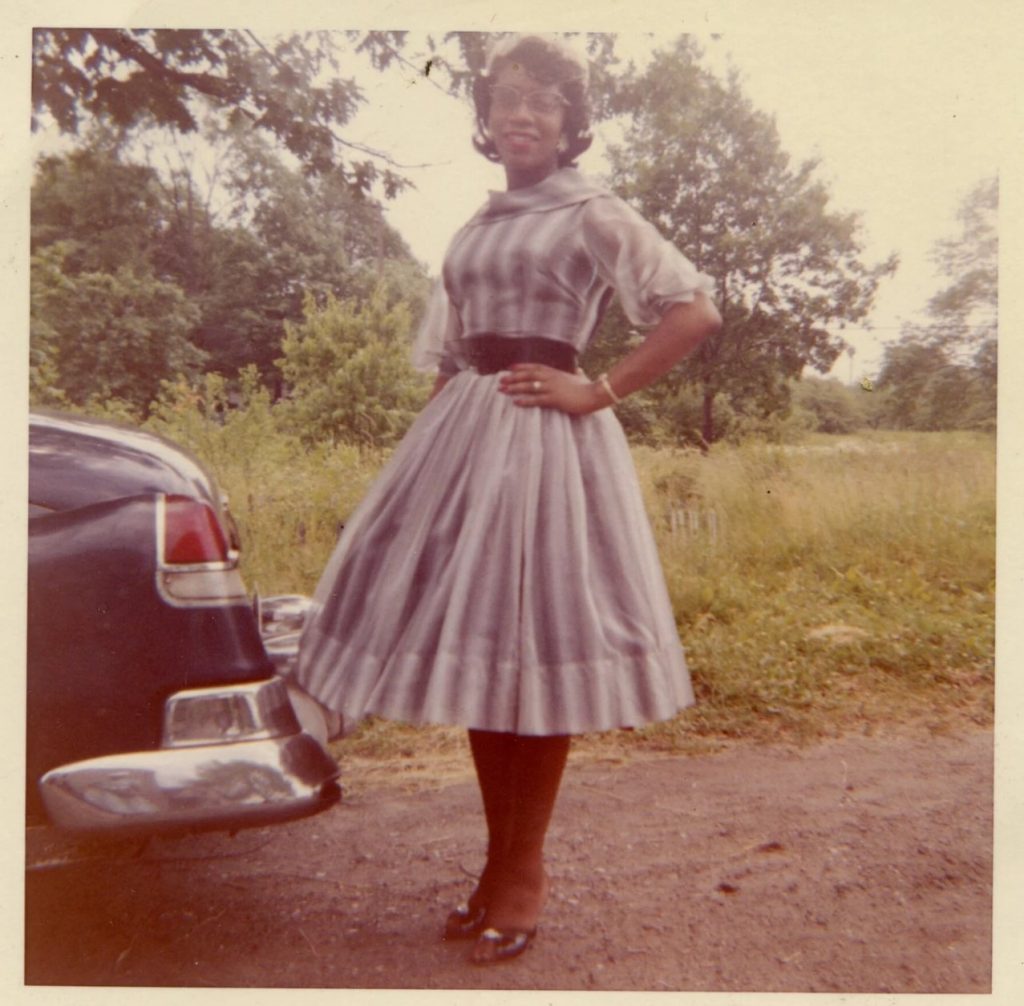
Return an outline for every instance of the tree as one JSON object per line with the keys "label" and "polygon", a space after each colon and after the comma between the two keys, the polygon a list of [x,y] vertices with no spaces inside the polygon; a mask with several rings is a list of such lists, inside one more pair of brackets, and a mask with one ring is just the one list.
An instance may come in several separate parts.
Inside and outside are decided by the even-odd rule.
{"label": "tree", "polygon": [[36,165],[31,202],[31,246],[34,253],[56,242],[64,242],[66,252],[64,266],[67,271],[112,272],[124,264],[150,263],[167,227],[163,197],[156,173],[148,167],[120,162],[109,136],[99,134],[88,146],[74,150],[66,155],[43,157]]}
{"label": "tree", "polygon": [[287,166],[264,138],[243,131],[225,135],[213,133],[210,140],[222,149],[220,205],[224,222],[215,223],[188,167],[174,172],[166,191],[172,210],[166,246],[170,256],[161,263],[202,308],[202,318],[194,341],[210,355],[210,366],[229,377],[254,362],[267,383],[280,381],[275,362],[280,355],[285,321],[300,322],[308,293],[322,303],[327,294],[345,298],[367,293],[382,275],[399,276],[401,263],[405,292],[414,303],[427,279],[401,237],[387,222],[378,201],[352,188],[336,172],[309,176]]}
{"label": "tree", "polygon": [[921,429],[994,429],[996,421],[998,309],[998,180],[994,177],[982,181],[965,196],[957,215],[961,228],[958,236],[936,242],[931,256],[948,284],[928,301],[926,322],[904,324],[899,340],[886,346],[878,386],[889,391],[885,419],[899,427]]}
{"label": "tree", "polygon": [[928,338],[959,356],[974,357],[980,352],[988,353],[994,348],[997,337],[998,287],[998,178],[992,177],[981,182],[964,198],[957,215],[962,228],[959,235],[936,243],[932,256],[941,274],[950,284],[933,296],[927,306],[933,321],[928,330]]}
{"label": "tree", "polygon": [[794,384],[793,395],[795,406],[809,417],[811,428],[817,432],[829,434],[850,434],[867,425],[868,415],[863,392],[858,393],[834,378],[824,380],[806,376]]}
{"label": "tree", "polygon": [[[343,131],[364,98],[355,79],[340,77],[343,64],[354,67],[362,54],[376,70],[384,70],[396,62],[404,63],[454,96],[465,97],[483,66],[492,33],[453,32],[419,38],[416,51],[408,54],[408,33],[396,31],[297,32],[265,39],[248,30],[92,29],[39,28],[33,32],[33,129],[47,113],[64,132],[77,133],[82,120],[102,119],[126,130],[141,125],[167,126],[185,133],[199,129],[202,108],[211,109],[228,125],[244,123],[275,137],[312,173],[337,173],[349,186],[367,193],[377,181],[389,197],[407,184],[400,167],[386,153],[346,139]],[[617,62],[614,34],[587,33],[584,40],[591,59],[595,114],[600,118],[622,110],[613,70]]]}
{"label": "tree", "polygon": [[282,317],[272,293],[280,281],[270,282],[273,275],[270,250],[250,229],[236,224],[217,222],[196,193],[194,179],[185,171],[177,173],[166,186],[168,227],[154,265],[159,274],[173,276],[200,314],[190,340],[207,355],[207,369],[232,378],[249,364],[255,364],[266,381],[274,372],[274,360],[279,353],[283,332]]}
{"label": "tree", "polygon": [[[936,243],[934,258],[941,274],[951,282],[928,302],[928,311],[933,320],[927,328],[929,340],[945,349],[953,359],[967,368],[967,383],[972,391],[967,400],[961,399],[960,423],[972,428],[994,429],[996,424],[998,365],[998,178],[992,177],[981,181],[965,198],[958,212],[961,230],[957,237]],[[946,389],[946,398],[952,398],[953,393]]]}
{"label": "tree", "polygon": [[[153,166],[124,161],[126,149],[108,129],[91,128],[86,145],[61,156],[43,157],[36,166],[31,205],[31,243],[35,254],[60,245],[59,270],[68,279],[89,274],[95,284],[101,274],[113,277],[130,273],[175,285],[191,304],[196,321],[188,336],[215,369],[232,374],[252,359],[261,360],[270,372],[283,334],[280,315],[267,324],[260,310],[264,289],[260,265],[268,253],[257,237],[239,226],[219,226],[187,170],[171,170],[162,177]],[[33,303],[33,317],[37,318],[40,302]],[[38,324],[33,329],[38,338],[43,330]],[[42,259],[35,259],[32,268],[40,267]],[[270,345],[261,353],[263,341]]]}
{"label": "tree", "polygon": [[328,292],[343,297],[352,295],[351,285],[361,276],[381,273],[385,262],[415,263],[407,243],[386,221],[381,204],[363,193],[354,191],[335,174],[308,177],[288,168],[268,144],[253,136],[233,136],[225,185],[232,203],[231,219],[248,229],[266,249],[267,276],[262,280],[268,296],[275,300],[274,312],[281,318],[299,320],[306,291],[321,297]]}
{"label": "tree", "polygon": [[873,267],[862,263],[858,216],[830,211],[828,189],[814,178],[816,163],[810,160],[792,168],[770,117],[752,108],[733,72],[724,83],[701,66],[697,45],[684,36],[670,50],[656,53],[647,71],[627,88],[636,108],[624,142],[610,149],[613,187],[716,281],[716,300],[725,324],[720,335],[705,342],[695,356],[675,370],[659,392],[666,401],[676,396],[684,383],[699,387],[702,401],[701,435],[707,443],[717,438],[713,414],[717,397],[725,395],[735,412],[756,417],[789,408],[789,381],[809,365],[825,373],[846,346],[840,333],[844,325],[862,319],[870,309],[879,281],[897,267],[895,257]]}
{"label": "tree", "polygon": [[306,299],[305,318],[300,324],[286,323],[287,335],[282,346],[284,357],[278,362],[288,386],[287,423],[307,442],[348,442],[368,446],[388,446],[398,441],[422,405],[427,393],[427,380],[413,369],[408,359],[412,317],[405,303],[390,304],[387,288],[381,283],[366,300],[340,300],[329,294],[321,308],[310,294]]}
{"label": "tree", "polygon": [[[141,124],[169,126],[186,133],[198,129],[201,105],[214,110],[228,123],[246,122],[275,136],[311,173],[338,171],[351,186],[365,191],[378,179],[390,195],[406,183],[391,167],[377,167],[387,156],[345,139],[339,132],[350,120],[362,98],[356,82],[339,76],[342,34],[324,31],[287,34],[266,43],[249,30],[79,29],[40,28],[33,32],[33,129],[47,112],[65,132],[76,133],[83,119],[100,118],[127,130]],[[400,32],[370,32],[352,35],[380,68],[387,65],[403,42]],[[350,151],[364,158],[347,161]]]}
{"label": "tree", "polygon": [[37,406],[62,407],[68,404],[67,395],[61,387],[61,379],[58,362],[61,334],[53,323],[56,319],[48,318],[47,303],[50,290],[63,282],[59,249],[55,249],[47,256],[33,257],[30,284],[29,394],[31,402]]}
{"label": "tree", "polygon": [[901,339],[886,346],[876,388],[885,396],[882,417],[885,424],[896,428],[926,430],[963,429],[995,430],[995,386],[982,369],[972,364],[958,361],[946,347],[928,338],[925,330],[907,326]]}
{"label": "tree", "polygon": [[[335,174],[308,176],[288,167],[260,136],[211,134],[211,149],[219,150],[217,192],[200,192],[195,166],[185,157],[162,168],[124,161],[129,152],[108,129],[92,129],[86,145],[63,156],[44,157],[37,166],[32,195],[32,248],[36,252],[61,243],[61,272],[70,277],[82,273],[115,275],[121,269],[177,285],[199,313],[188,339],[206,354],[208,367],[231,378],[254,362],[269,385],[281,382],[274,362],[280,354],[284,320],[301,321],[304,295],[364,296],[385,274],[418,311],[426,276],[375,200],[353,190]],[[42,338],[43,327],[35,325],[36,338]]]}
{"label": "tree", "polygon": [[177,286],[122,266],[114,272],[68,272],[64,267],[64,249],[58,242],[33,257],[31,273],[33,376],[35,399],[48,404],[56,396],[81,406],[93,399],[121,399],[143,416],[164,381],[180,374],[195,375],[202,365],[202,354],[187,340],[199,314]]}
{"label": "tree", "polygon": [[91,144],[61,157],[44,157],[37,165],[32,194],[31,217],[30,390],[35,403],[85,405],[90,399],[117,398],[142,415],[162,381],[178,373],[195,373],[204,355],[189,343],[199,314],[173,276],[156,269],[170,228],[161,186],[152,168],[120,162],[116,137],[101,129],[93,134]]}

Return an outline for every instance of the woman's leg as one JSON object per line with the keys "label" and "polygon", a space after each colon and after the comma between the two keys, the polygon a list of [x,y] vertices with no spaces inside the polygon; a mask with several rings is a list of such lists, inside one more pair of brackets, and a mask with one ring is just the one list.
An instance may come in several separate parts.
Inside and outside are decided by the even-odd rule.
{"label": "woman's leg", "polygon": [[487,861],[477,886],[469,900],[470,907],[474,909],[489,902],[495,883],[500,875],[510,835],[510,817],[514,799],[514,793],[511,779],[515,738],[514,734],[475,730],[469,730],[469,741],[480,788],[488,832]]}
{"label": "woman's leg", "polygon": [[494,928],[504,930],[529,930],[534,928],[546,898],[548,885],[543,863],[543,846],[557,796],[570,745],[569,736],[513,736],[508,749],[509,759],[503,781],[509,798],[500,814],[501,856],[495,880],[489,886],[487,923]]}

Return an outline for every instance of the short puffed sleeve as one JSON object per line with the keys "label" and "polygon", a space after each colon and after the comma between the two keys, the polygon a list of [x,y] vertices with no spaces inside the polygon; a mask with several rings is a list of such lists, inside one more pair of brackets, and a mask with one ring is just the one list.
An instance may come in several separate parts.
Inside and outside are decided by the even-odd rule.
{"label": "short puffed sleeve", "polygon": [[636,325],[647,326],[656,324],[672,304],[692,302],[699,291],[711,296],[714,292],[714,281],[695,266],[629,205],[617,197],[606,196],[588,200],[582,220],[584,240],[602,278],[613,286],[630,321]]}
{"label": "short puffed sleeve", "polygon": [[435,282],[422,322],[413,345],[411,357],[414,368],[425,371],[437,370],[442,376],[450,376],[458,369],[451,354],[452,343],[461,335],[461,323],[457,312],[452,305],[442,279]]}

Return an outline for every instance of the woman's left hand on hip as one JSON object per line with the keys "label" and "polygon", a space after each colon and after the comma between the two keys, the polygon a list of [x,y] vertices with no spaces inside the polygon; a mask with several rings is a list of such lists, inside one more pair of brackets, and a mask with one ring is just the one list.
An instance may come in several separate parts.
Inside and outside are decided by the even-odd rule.
{"label": "woman's left hand on hip", "polygon": [[499,389],[502,393],[509,395],[517,406],[553,408],[574,415],[583,415],[595,411],[607,404],[590,380],[580,371],[569,373],[542,364],[528,363],[516,363],[500,376]]}

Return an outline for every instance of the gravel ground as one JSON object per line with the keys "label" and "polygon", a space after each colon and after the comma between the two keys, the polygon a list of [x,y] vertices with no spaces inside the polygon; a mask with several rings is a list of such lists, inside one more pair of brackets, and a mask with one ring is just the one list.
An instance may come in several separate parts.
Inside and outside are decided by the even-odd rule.
{"label": "gravel ground", "polygon": [[29,985],[410,989],[482,989],[892,993],[988,993],[991,987],[992,903],[992,734],[981,730],[947,737],[910,733],[845,738],[805,749],[737,745],[707,757],[632,756],[606,760],[571,759],[548,845],[552,892],[535,945],[519,960],[484,969],[466,964],[466,946],[437,939],[444,913],[467,893],[481,864],[482,826],[477,791],[469,774],[421,773],[417,783],[360,776],[360,766],[344,768],[350,793],[340,806],[314,818],[232,836],[209,834],[115,850],[53,843],[45,833],[30,835],[26,887],[25,982]]}

